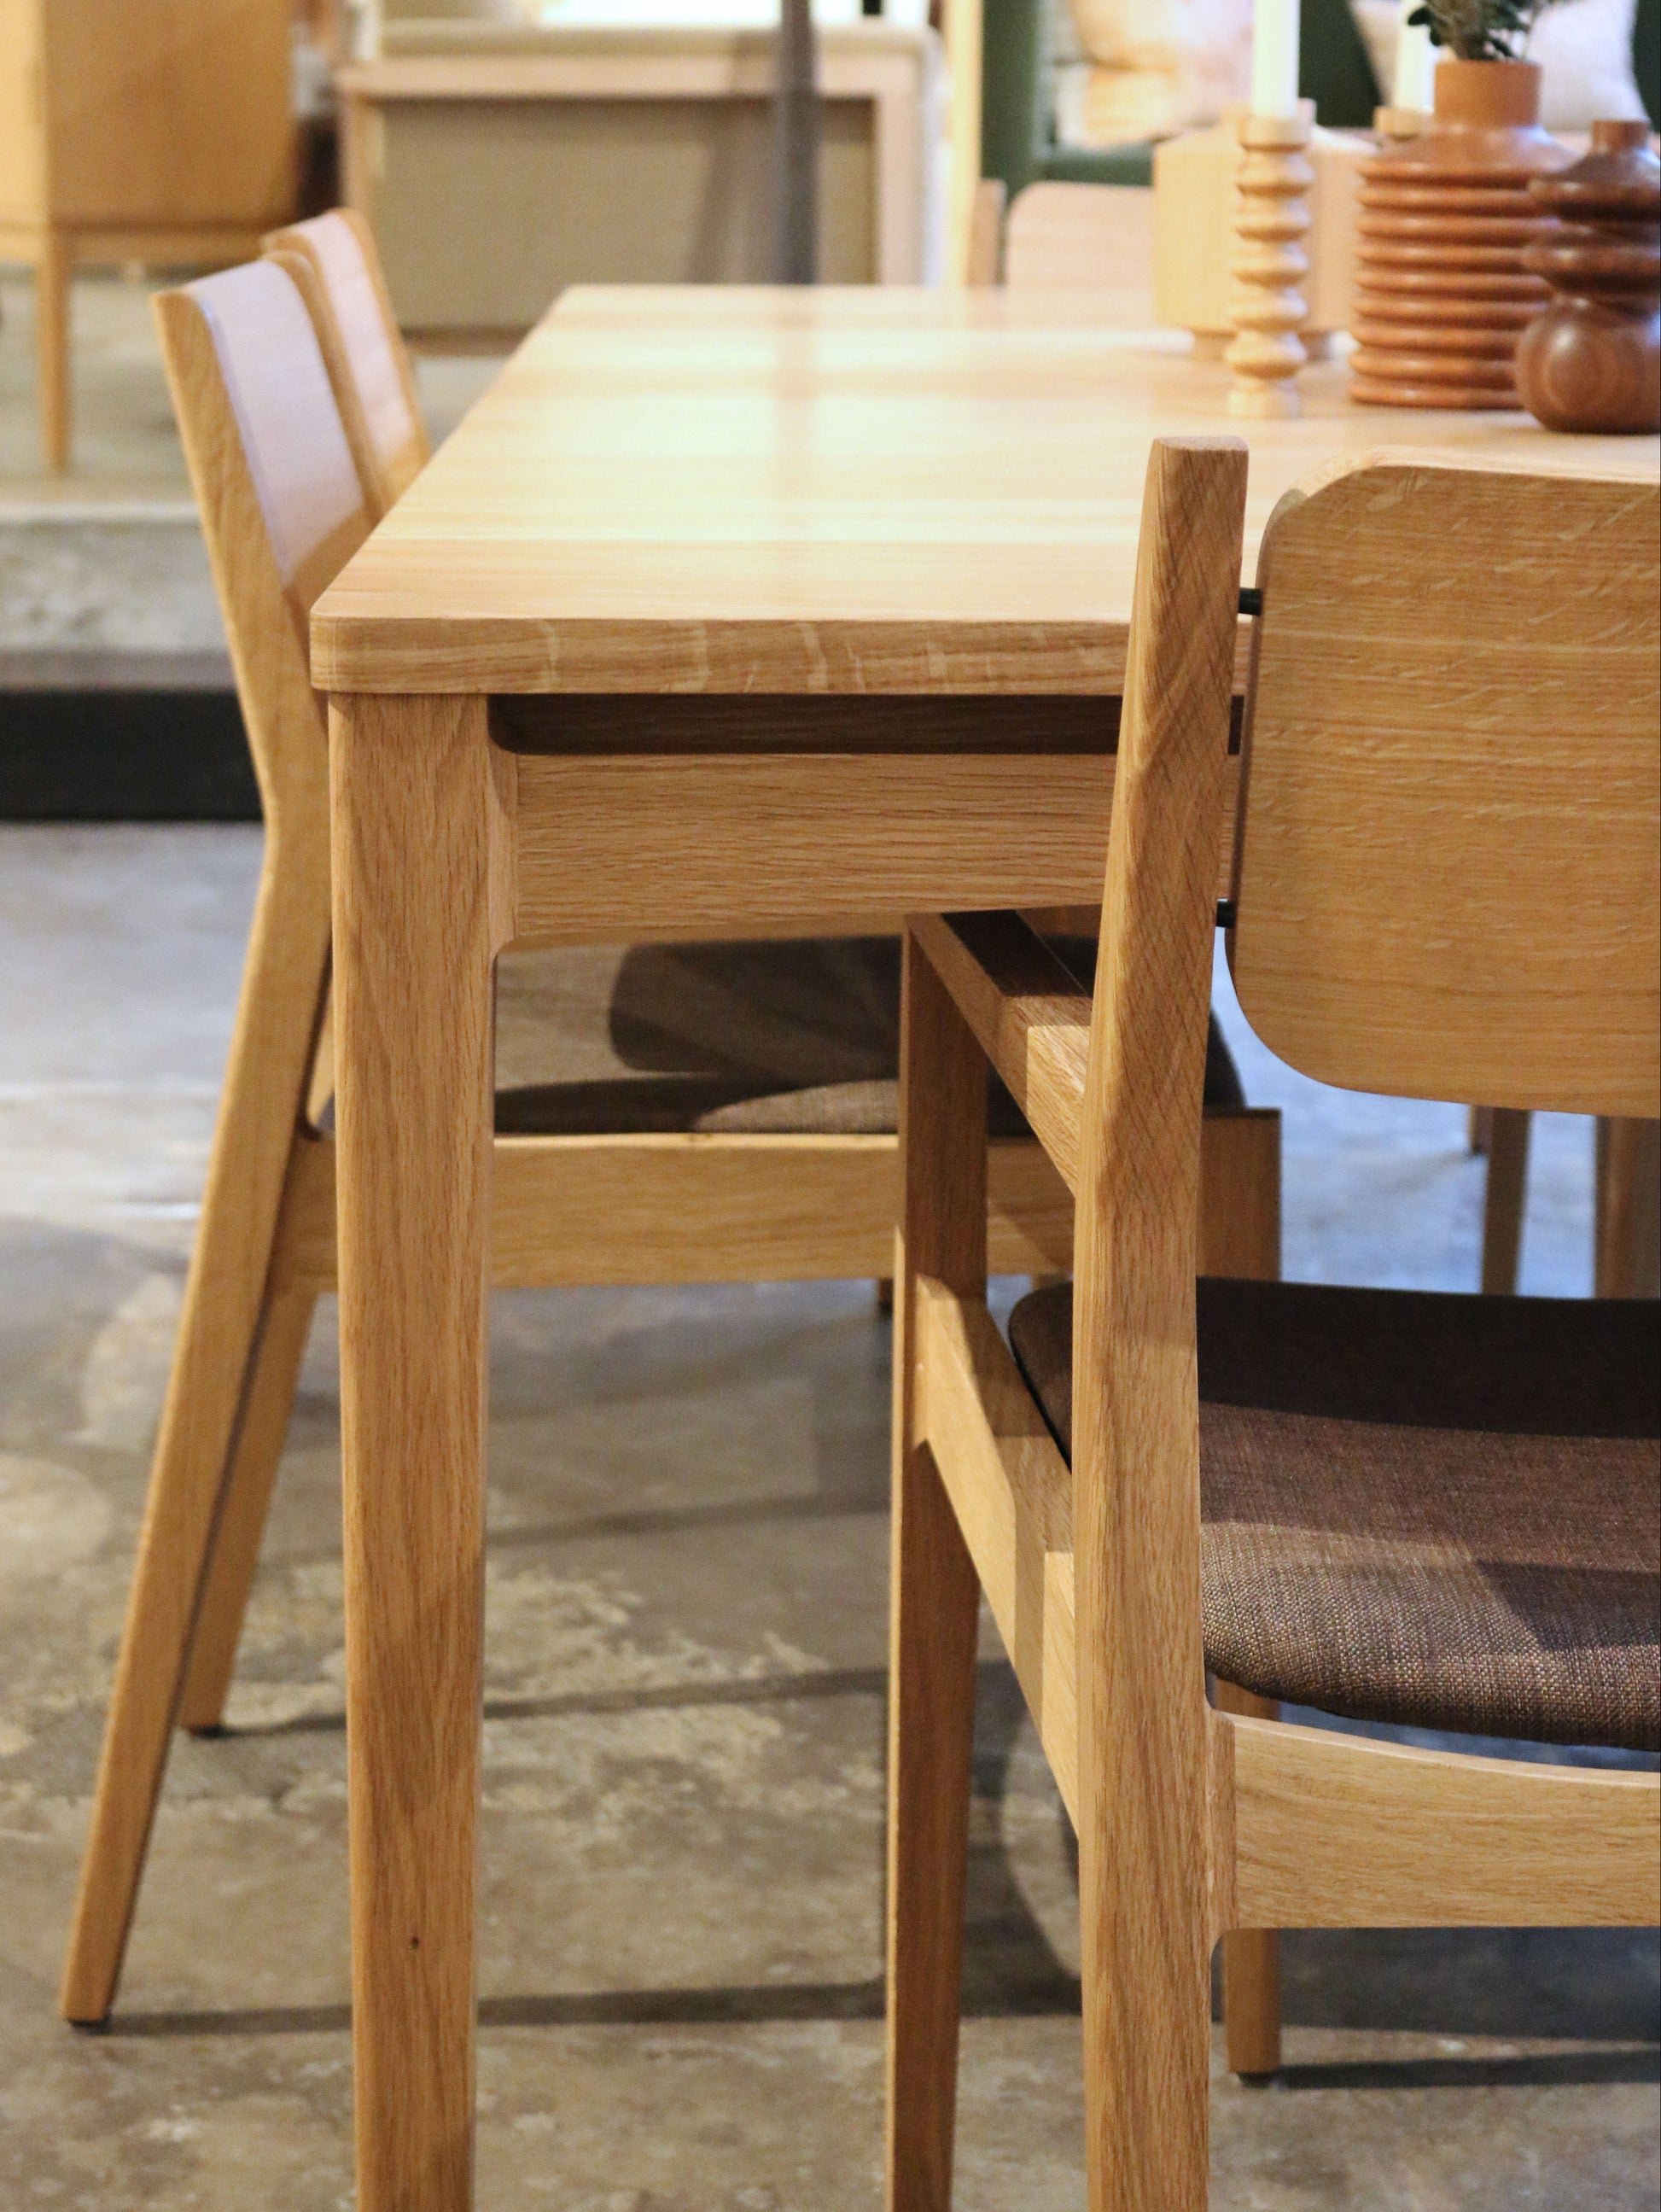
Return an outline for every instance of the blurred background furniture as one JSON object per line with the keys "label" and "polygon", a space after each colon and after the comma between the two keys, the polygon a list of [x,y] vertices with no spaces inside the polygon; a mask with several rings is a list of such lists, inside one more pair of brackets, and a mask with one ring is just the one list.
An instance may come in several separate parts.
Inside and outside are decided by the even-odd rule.
{"label": "blurred background furniture", "polygon": [[[773,104],[779,56],[768,30],[538,25],[478,15],[387,15],[374,53],[339,72],[343,198],[367,218],[379,246],[397,319],[415,343],[501,344],[524,334],[565,285],[580,282],[761,282],[774,274],[777,245]],[[820,127],[818,273],[826,283],[918,283],[933,272],[930,245],[941,67],[937,36],[873,19],[818,30]]]}
{"label": "blurred background furniture", "polygon": [[[1100,147],[1065,143],[1057,125],[1058,94],[1064,92],[1064,74],[1055,68],[1057,56],[1073,37],[1070,0],[945,0],[947,35],[954,93],[953,160],[967,163],[970,175],[1001,178],[1012,200],[1028,184],[1040,179],[1145,185],[1151,180],[1152,139]],[[1382,94],[1373,57],[1349,0],[1303,0],[1301,90],[1316,103],[1317,122],[1331,129],[1367,129]],[[1637,0],[1632,51],[1634,76],[1652,123],[1661,117],[1661,0]]]}
{"label": "blurred background furniture", "polygon": [[67,466],[71,442],[70,281],[76,266],[229,263],[256,252],[261,234],[293,214],[297,168],[291,78],[292,0],[9,0],[0,14],[0,258],[31,264],[36,273],[40,421],[43,447],[53,471]]}

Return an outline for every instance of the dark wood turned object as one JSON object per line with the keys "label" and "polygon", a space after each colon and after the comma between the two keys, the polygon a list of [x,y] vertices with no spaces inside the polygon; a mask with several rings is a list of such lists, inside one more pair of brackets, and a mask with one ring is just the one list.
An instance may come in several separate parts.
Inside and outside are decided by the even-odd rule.
{"label": "dark wood turned object", "polygon": [[1591,153],[1571,168],[1531,181],[1531,195],[1559,224],[1526,248],[1524,263],[1559,295],[1529,325],[1518,347],[1517,377],[1524,404],[1548,428],[1570,432],[1634,434],[1661,430],[1661,172],[1644,123],[1601,122],[1593,126]]}

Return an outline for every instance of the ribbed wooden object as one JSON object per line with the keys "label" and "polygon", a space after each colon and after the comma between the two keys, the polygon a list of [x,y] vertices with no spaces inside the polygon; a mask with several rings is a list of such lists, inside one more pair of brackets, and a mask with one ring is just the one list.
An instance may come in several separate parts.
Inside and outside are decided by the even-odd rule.
{"label": "ribbed wooden object", "polygon": [[1311,269],[1304,242],[1312,223],[1308,198],[1316,173],[1306,156],[1312,130],[1312,109],[1306,110],[1294,118],[1244,115],[1239,126],[1243,151],[1235,222],[1234,325],[1236,332],[1223,357],[1234,374],[1228,404],[1231,416],[1256,418],[1296,416],[1301,410],[1294,380],[1309,358],[1302,336],[1311,313],[1302,288]]}
{"label": "ribbed wooden object", "polygon": [[1539,70],[1534,64],[1446,62],[1436,71],[1436,116],[1423,135],[1383,147],[1361,169],[1352,396],[1360,402],[1415,408],[1514,409],[1519,404],[1513,362],[1520,334],[1549,296],[1543,281],[1524,266],[1524,253],[1550,222],[1529,193],[1531,179],[1568,164],[1573,155],[1537,128]]}
{"label": "ribbed wooden object", "polygon": [[1584,433],[1640,434],[1661,429],[1661,165],[1649,148],[1646,124],[1607,120],[1594,125],[1590,155],[1557,175],[1535,179],[1532,198],[1558,223],[1527,249],[1527,265],[1550,285],[1555,298],[1525,331],[1518,352],[1518,380],[1523,401],[1549,429]]}

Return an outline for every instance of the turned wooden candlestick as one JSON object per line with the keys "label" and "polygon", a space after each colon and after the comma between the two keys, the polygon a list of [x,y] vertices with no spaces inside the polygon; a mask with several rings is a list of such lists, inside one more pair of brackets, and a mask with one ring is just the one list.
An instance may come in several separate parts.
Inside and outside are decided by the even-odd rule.
{"label": "turned wooden candlestick", "polygon": [[1301,409],[1294,380],[1309,358],[1300,334],[1309,319],[1309,307],[1300,287],[1311,267],[1303,244],[1312,222],[1307,198],[1315,173],[1305,155],[1312,131],[1312,106],[1307,102],[1296,118],[1276,118],[1248,113],[1240,118],[1241,162],[1235,223],[1233,319],[1235,334],[1223,357],[1234,373],[1228,404],[1232,416],[1261,417],[1295,416]]}
{"label": "turned wooden candlestick", "polygon": [[1661,164],[1649,148],[1647,125],[1640,122],[1598,122],[1593,125],[1591,153],[1574,166],[1531,184],[1535,202],[1560,222],[1526,249],[1524,264],[1558,295],[1524,332],[1517,355],[1517,379],[1524,404],[1549,428],[1573,432],[1633,434],[1661,430]]}

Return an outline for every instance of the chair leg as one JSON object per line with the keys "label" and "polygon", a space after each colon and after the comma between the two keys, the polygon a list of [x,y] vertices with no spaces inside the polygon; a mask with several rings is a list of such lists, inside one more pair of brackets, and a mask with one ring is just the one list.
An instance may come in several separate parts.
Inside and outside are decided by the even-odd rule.
{"label": "chair leg", "polygon": [[1531,1116],[1526,1110],[1494,1108],[1490,1113],[1481,1285],[1484,1295],[1512,1295],[1516,1291],[1525,1203]]}
{"label": "chair leg", "polygon": [[[1276,2073],[1282,2064],[1282,2021],[1279,1934],[1276,1929],[1230,1930],[1222,1939],[1222,1987],[1228,2068],[1243,2078],[1259,2078]],[[1219,1681],[1215,1686],[1215,1703],[1221,1711],[1278,1721],[1282,1711],[1278,1701],[1261,1698],[1237,1686]]]}
{"label": "chair leg", "polygon": [[1630,1119],[1599,1119],[1597,1134],[1596,1289],[1598,1296],[1655,1298],[1661,1289],[1661,1123]]}
{"label": "chair leg", "polygon": [[1155,1790],[1139,1805],[1123,1771],[1118,1781],[1099,1782],[1094,1804],[1084,1773],[1080,1829],[1086,2160],[1088,2212],[1206,2212],[1209,2187],[1210,1978],[1201,1890],[1172,1879],[1172,1863],[1145,1849]]}
{"label": "chair leg", "polygon": [[905,1220],[899,1258],[894,1360],[894,1485],[892,1528],[888,1891],[887,2203],[889,2212],[950,2212],[979,1590],[976,1574],[930,1449],[918,1432],[914,1346],[918,1275],[930,1274],[966,1294],[984,1294],[985,1280],[985,1083],[979,1048],[933,971],[907,936],[903,985],[900,1135],[905,1163]]}
{"label": "chair leg", "polygon": [[268,1300],[253,1358],[240,1425],[228,1468],[217,1529],[204,1577],[177,1724],[192,1733],[212,1733],[221,1726],[277,1468],[285,1439],[316,1302],[315,1291],[304,1288],[282,1291]]}
{"label": "chair leg", "polygon": [[[114,1684],[60,2002],[65,2017],[80,2024],[102,2021],[113,2001],[181,1692],[204,1577],[224,1493],[259,1323],[258,1313],[234,1314],[220,1294],[227,1277],[249,1266],[258,1227],[239,1212],[228,1192],[211,1188],[203,1216],[150,1480],[144,1523]],[[222,1122],[217,1151],[235,1149],[235,1101]]]}
{"label": "chair leg", "polygon": [[282,860],[269,842],[182,1318],[155,1457],[140,1547],[112,1693],[60,2002],[66,2018],[87,2024],[106,2018],[114,1996],[183,1683],[205,1574],[245,1410],[282,1197],[312,1054],[328,955],[329,917],[324,884],[307,866],[306,839],[297,825]]}
{"label": "chair leg", "polygon": [[1486,1156],[1489,1150],[1491,1140],[1494,1109],[1473,1104],[1467,1110],[1467,1128],[1468,1149],[1473,1155]]}
{"label": "chair leg", "polygon": [[71,392],[70,359],[71,258],[66,237],[61,231],[48,229],[42,242],[36,278],[37,359],[39,416],[44,460],[48,472],[60,475],[69,465],[71,437]]}
{"label": "chair leg", "polygon": [[[1276,1279],[1281,1271],[1281,1122],[1278,1114],[1215,1112],[1206,1115],[1203,1140],[1199,1243],[1200,1270],[1253,1279]],[[1223,2001],[1229,2068],[1239,2075],[1255,2076],[1275,2073],[1281,2063],[1280,1940],[1276,1929],[1233,1931],[1223,1939]],[[1221,1681],[1215,1687],[1219,1709],[1278,1718],[1278,1705]]]}

